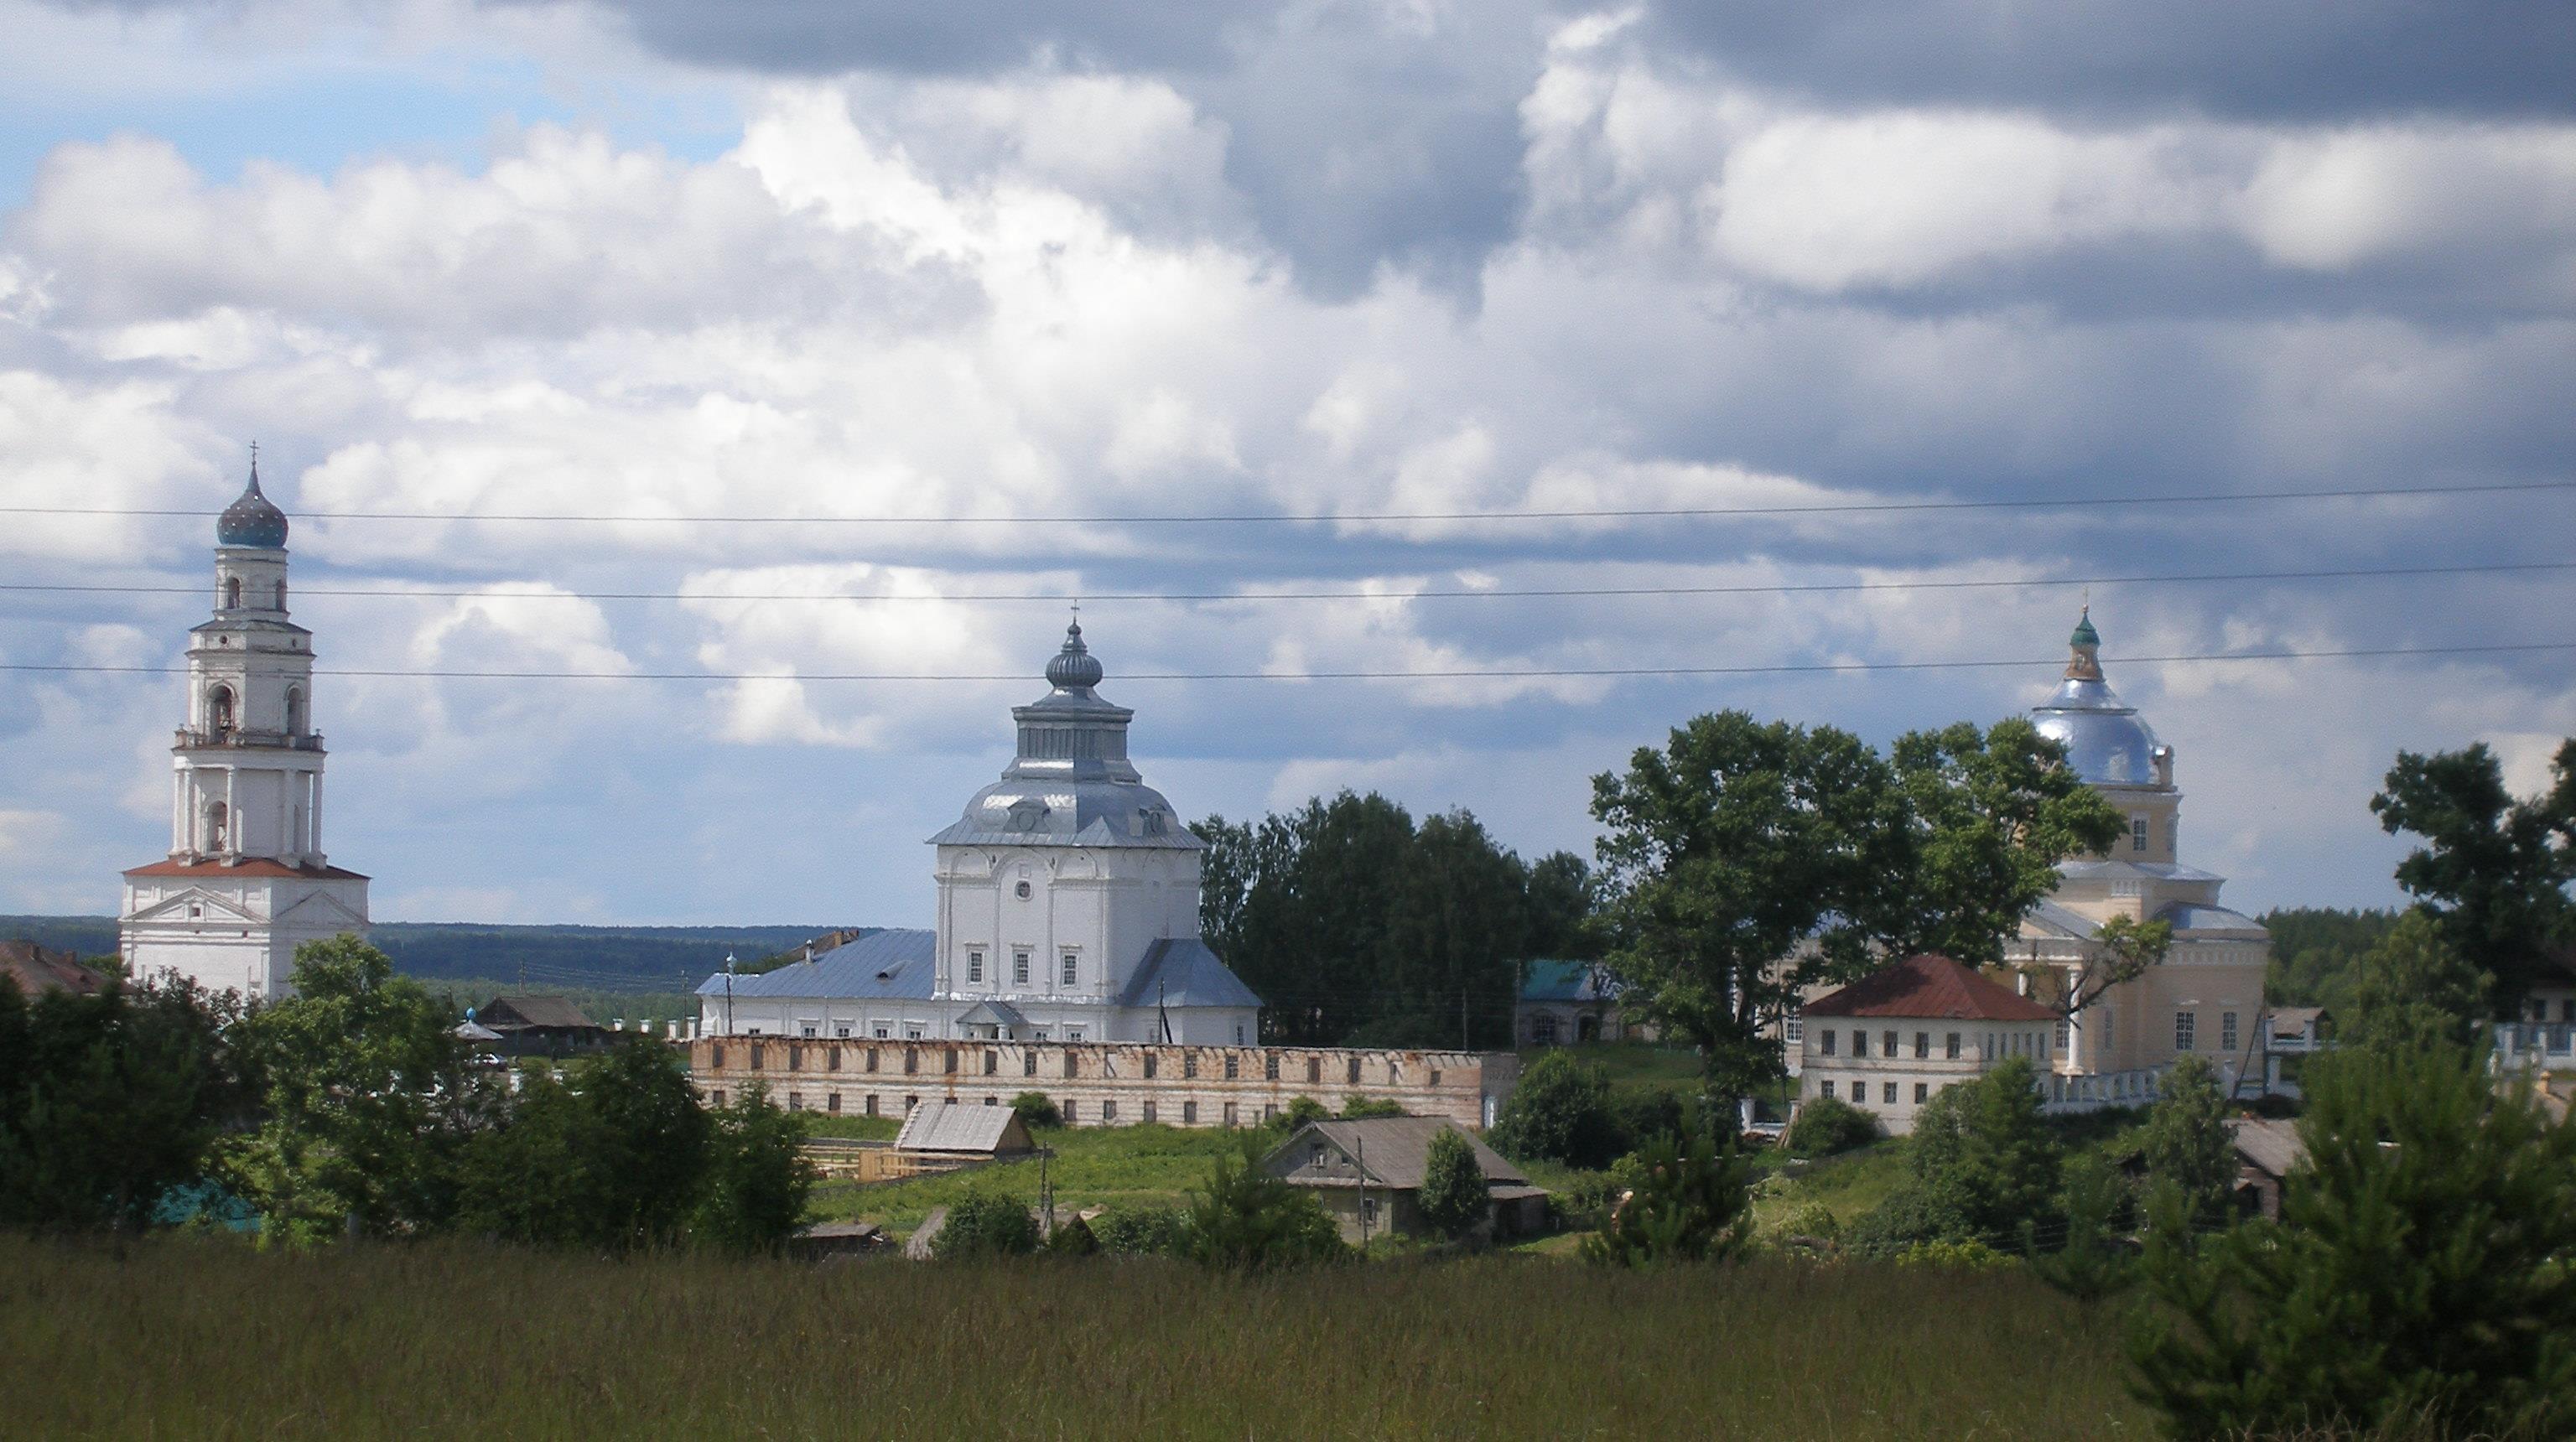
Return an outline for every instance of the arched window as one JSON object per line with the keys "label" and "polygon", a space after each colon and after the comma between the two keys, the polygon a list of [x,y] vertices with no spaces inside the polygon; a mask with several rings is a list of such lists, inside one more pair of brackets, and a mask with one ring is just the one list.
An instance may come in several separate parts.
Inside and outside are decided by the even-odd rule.
{"label": "arched window", "polygon": [[235,697],[228,687],[216,686],[209,692],[207,708],[209,728],[218,733],[229,732],[235,726]]}
{"label": "arched window", "polygon": [[242,594],[241,582],[238,577],[227,577],[224,582],[223,591],[223,604],[226,609],[235,609],[240,607]]}
{"label": "arched window", "polygon": [[305,730],[304,699],[299,689],[289,688],[285,700],[286,732],[292,736],[301,736]]}
{"label": "arched window", "polygon": [[275,609],[281,612],[286,611],[287,584],[283,578],[275,582]]}
{"label": "arched window", "polygon": [[206,851],[220,851],[226,849],[226,835],[228,823],[228,813],[224,802],[216,801],[209,804],[206,810]]}

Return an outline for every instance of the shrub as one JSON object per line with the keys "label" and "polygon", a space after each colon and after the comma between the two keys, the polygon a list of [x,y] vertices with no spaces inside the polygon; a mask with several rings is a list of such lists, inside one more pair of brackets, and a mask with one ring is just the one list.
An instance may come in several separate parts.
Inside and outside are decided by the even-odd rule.
{"label": "shrub", "polygon": [[2035,1268],[2043,1281],[2088,1307],[2127,1286],[2133,1277],[2130,1255],[2113,1232],[2130,1208],[2129,1185],[2105,1159],[2092,1153],[2072,1158],[2064,1169],[2063,1210],[2068,1224],[2063,1246],[2053,1254],[2035,1258]]}
{"label": "shrub", "polygon": [[1194,1191],[1187,1218],[1186,1255],[1203,1265],[1223,1270],[1260,1271],[1339,1259],[1349,1255],[1333,1222],[1313,1196],[1266,1173],[1259,1164],[1253,1143],[1248,1138],[1242,1151],[1217,1157],[1204,1188]]}
{"label": "shrub", "polygon": [[1577,1172],[1550,1193],[1550,1208],[1559,1226],[1595,1229],[1604,1224],[1623,1189],[1611,1173],[1604,1171]]}
{"label": "shrub", "polygon": [[1311,1097],[1300,1096],[1291,1100],[1283,1111],[1270,1123],[1282,1132],[1292,1134],[1310,1123],[1331,1119],[1331,1113],[1322,1103]]}
{"label": "shrub", "polygon": [[1621,1169],[1637,1176],[1635,1188],[1602,1230],[1586,1241],[1584,1256],[1595,1263],[1642,1267],[1688,1261],[1721,1260],[1740,1253],[1750,1236],[1749,1165],[1730,1143],[1722,1149],[1705,1134],[1693,1139],[1685,1151],[1678,1136],[1666,1135],[1641,1148]]}
{"label": "shrub", "polygon": [[1647,1140],[1667,1133],[1688,1136],[1707,1129],[1698,1124],[1695,1105],[1676,1090],[1656,1088],[1614,1093],[1612,1109],[1620,1153],[1631,1151]]}
{"label": "shrub", "polygon": [[1063,1124],[1059,1109],[1051,1097],[1039,1091],[1025,1091],[1016,1095],[1011,1102],[1012,1109],[1024,1126],[1033,1129],[1047,1129],[1060,1128]]}
{"label": "shrub", "polygon": [[943,1261],[1000,1256],[1025,1256],[1035,1251],[1040,1243],[1035,1217],[1024,1203],[999,1191],[973,1191],[949,1207],[946,1220],[932,1242],[933,1257]]}
{"label": "shrub", "polygon": [[1117,1255],[1177,1255],[1182,1249],[1185,1230],[1185,1215],[1180,1209],[1121,1205],[1109,1207],[1091,1220],[1090,1229],[1102,1251]]}
{"label": "shrub", "polygon": [[1878,1140],[1882,1135],[1880,1124],[1873,1115],[1837,1098],[1821,1097],[1804,1101],[1782,1139],[1783,1148],[1792,1156],[1806,1158],[1834,1155]]}
{"label": "shrub", "polygon": [[1594,1168],[1608,1164],[1626,1149],[1619,1120],[1612,1107],[1606,1067],[1580,1061],[1564,1051],[1550,1051],[1531,1064],[1502,1105],[1491,1139],[1497,1150],[1521,1160],[1562,1162],[1571,1166]]}
{"label": "shrub", "polygon": [[1366,1097],[1348,1097],[1339,1115],[1341,1119],[1350,1120],[1406,1115],[1401,1106],[1391,1101]]}
{"label": "shrub", "polygon": [[805,1114],[788,1112],[769,1100],[765,1085],[754,1083],[725,1105],[708,1111],[711,1125],[705,1178],[689,1230],[692,1241],[743,1254],[774,1252],[796,1233],[817,1174],[801,1149],[808,1129]]}
{"label": "shrub", "polygon": [[1932,1242],[1968,1240],[1975,1234],[1960,1200],[1947,1189],[1917,1181],[1901,1187],[1850,1227],[1843,1242],[1855,1255],[1888,1259],[1915,1245]]}
{"label": "shrub", "polygon": [[1454,1239],[1466,1235],[1484,1223],[1492,1211],[1487,1185],[1471,1142],[1453,1126],[1436,1132],[1427,1149],[1424,1180],[1417,1197],[1417,1206],[1426,1225],[1439,1236]]}
{"label": "shrub", "polygon": [[1080,1217],[1074,1217],[1056,1225],[1045,1241],[1044,1248],[1050,1255],[1076,1257],[1096,1255],[1102,1249],[1091,1226]]}
{"label": "shrub", "polygon": [[1972,1236],[2014,1236],[2026,1224],[2036,1225],[2050,1215],[2058,1188],[2059,1153],[2041,1111],[2030,1060],[2014,1056],[1975,1082],[1953,1085],[1940,1092],[1916,1117],[1911,1158],[1916,1179],[1954,1200]]}
{"label": "shrub", "polygon": [[1785,1220],[1780,1229],[1786,1236],[1832,1242],[1841,1236],[1843,1229],[1839,1220],[1830,1208],[1819,1202],[1809,1202],[1800,1207]]}
{"label": "shrub", "polygon": [[1910,1244],[1896,1253],[1894,1259],[1896,1265],[1965,1270],[1993,1270],[2013,1266],[2013,1258],[1977,1240],[1935,1240]]}
{"label": "shrub", "polygon": [[2576,1123],[2552,1122],[2526,1091],[2500,1091],[2468,1054],[2445,1048],[2407,1052],[2349,1049],[2315,1060],[2304,1075],[2308,1108],[2298,1131],[2308,1153],[2283,1190],[2280,1226],[2247,1226],[2193,1246],[2190,1220],[2178,1191],[2161,1195],[2141,1272],[2159,1307],[2144,1319],[2131,1345],[2146,1396],[2185,1437],[2316,1431],[2442,1436],[2576,1436],[2576,1243]]}

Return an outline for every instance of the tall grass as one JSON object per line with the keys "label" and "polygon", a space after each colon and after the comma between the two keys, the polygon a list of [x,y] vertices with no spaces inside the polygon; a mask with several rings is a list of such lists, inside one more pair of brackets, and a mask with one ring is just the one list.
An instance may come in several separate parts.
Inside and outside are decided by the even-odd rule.
{"label": "tall grass", "polygon": [[263,1253],[222,1241],[169,1236],[124,1251],[0,1238],[0,1413],[11,1436],[153,1438],[591,1437],[1367,1438],[1530,1437],[2148,1437],[2152,1420],[2124,1394],[2110,1314],[2091,1318],[2023,1274],[1783,1263],[1644,1276],[1499,1257],[1444,1265],[1380,1264],[1245,1281],[1139,1259],[970,1267],[877,1260],[821,1267],[666,1255],[621,1263],[452,1243]]}

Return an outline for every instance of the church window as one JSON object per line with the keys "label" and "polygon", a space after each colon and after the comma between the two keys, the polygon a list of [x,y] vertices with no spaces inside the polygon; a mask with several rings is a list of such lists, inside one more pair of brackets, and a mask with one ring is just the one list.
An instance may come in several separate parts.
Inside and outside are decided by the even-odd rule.
{"label": "church window", "polygon": [[284,579],[280,579],[274,585],[274,609],[283,612],[286,608],[287,585]]}
{"label": "church window", "polygon": [[201,919],[203,914],[201,904],[191,904],[187,913],[191,919]]}
{"label": "church window", "polygon": [[2196,1050],[2196,1013],[2189,1010],[2177,1010],[2175,1025],[2175,1050],[2187,1052]]}
{"label": "church window", "polygon": [[1076,1027],[1067,1029],[1067,1041],[1073,1043],[1081,1043],[1084,1039],[1083,1028]]}
{"label": "church window", "polygon": [[1068,951],[1061,955],[1061,984],[1068,987],[1076,985],[1078,976],[1078,962],[1076,954]]}
{"label": "church window", "polygon": [[1239,1022],[1234,1025],[1234,1041],[1239,1045],[1245,1041],[1245,1026]]}
{"label": "church window", "polygon": [[2220,1045],[2222,1051],[2231,1052],[2237,1051],[2239,1032],[2238,1013],[2234,1011],[2224,1011],[2221,1016]]}
{"label": "church window", "polygon": [[289,688],[285,700],[286,730],[289,735],[303,735],[305,728],[303,695],[299,689]]}
{"label": "church window", "polygon": [[835,1034],[837,1038],[848,1039],[852,1034],[852,1028],[847,1024],[840,1024],[836,1026]]}
{"label": "church window", "polygon": [[241,582],[238,577],[227,577],[224,583],[224,608],[229,609],[238,609],[241,605],[242,591]]}
{"label": "church window", "polygon": [[1032,886],[1028,881],[1024,880],[1015,883],[1015,895],[1018,899],[1027,900],[1032,897]]}
{"label": "church window", "polygon": [[979,949],[968,951],[968,981],[973,984],[982,984],[984,977],[984,953]]}
{"label": "church window", "polygon": [[218,851],[225,849],[228,835],[228,811],[224,802],[216,801],[209,805],[206,812],[207,850]]}
{"label": "church window", "polygon": [[908,1039],[916,1041],[923,1039],[923,1030],[918,1027],[908,1027],[907,1032]]}
{"label": "church window", "polygon": [[1015,950],[1013,954],[1013,983],[1019,985],[1028,985],[1030,970],[1030,953],[1025,950]]}
{"label": "church window", "polygon": [[219,733],[231,731],[235,723],[235,697],[228,687],[218,686],[210,691],[208,697],[208,716],[210,728]]}
{"label": "church window", "polygon": [[2136,813],[2130,817],[2132,848],[2133,852],[2142,853],[2148,850],[2149,840],[2149,817],[2142,813]]}

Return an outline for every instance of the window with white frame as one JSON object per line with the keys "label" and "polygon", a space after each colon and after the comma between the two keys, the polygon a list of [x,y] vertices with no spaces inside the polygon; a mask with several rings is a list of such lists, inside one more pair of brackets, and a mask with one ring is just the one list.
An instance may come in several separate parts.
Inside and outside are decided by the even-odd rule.
{"label": "window with white frame", "polygon": [[1028,985],[1030,975],[1031,953],[1026,950],[1014,950],[1013,955],[1013,983],[1019,985]]}
{"label": "window with white frame", "polygon": [[2071,1023],[2069,1018],[2059,1017],[2054,1024],[2054,1048],[2061,1053],[2067,1051],[2071,1045]]}
{"label": "window with white frame", "polygon": [[1830,1079],[1822,1080],[1820,1093],[1823,1099],[1836,1099],[1836,1082]]}
{"label": "window with white frame", "polygon": [[2188,1052],[2196,1049],[2196,1012],[2186,1009],[2176,1011],[2175,1024],[2175,1047],[2177,1051]]}
{"label": "window with white frame", "polygon": [[981,984],[984,979],[984,952],[979,949],[970,949],[967,954],[968,981],[973,984]]}
{"label": "window with white frame", "polygon": [[2222,1011],[2221,1018],[2220,1045],[2222,1051],[2232,1053],[2238,1049],[2239,1035],[2238,1013],[2234,1011]]}
{"label": "window with white frame", "polygon": [[2145,853],[2149,848],[2150,822],[2148,815],[2144,813],[2133,813],[2130,818],[2130,828],[2133,853]]}
{"label": "window with white frame", "polygon": [[1078,961],[1077,954],[1067,950],[1061,956],[1061,985],[1068,987],[1076,985],[1078,977]]}
{"label": "window with white frame", "polygon": [[1801,1016],[1794,1011],[1785,1016],[1783,1023],[1784,1040],[1791,1045],[1801,1044],[1803,1037],[1803,1022]]}

